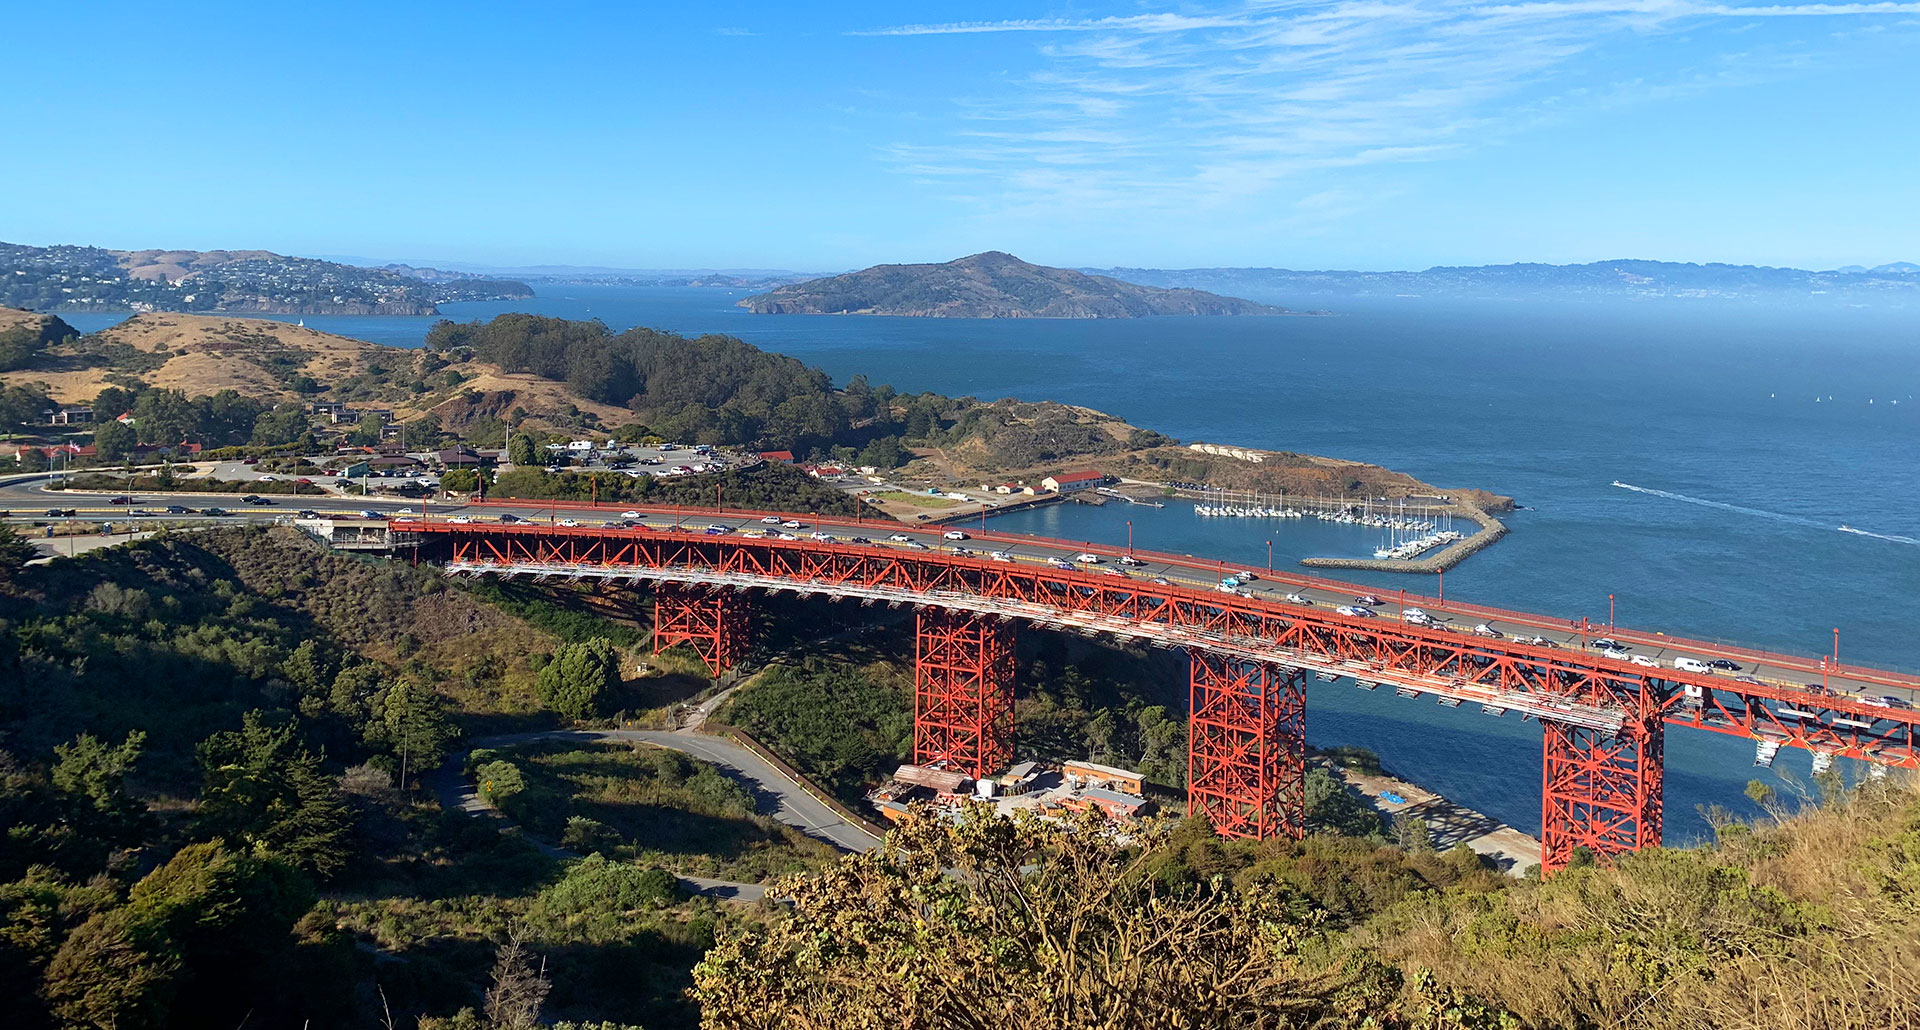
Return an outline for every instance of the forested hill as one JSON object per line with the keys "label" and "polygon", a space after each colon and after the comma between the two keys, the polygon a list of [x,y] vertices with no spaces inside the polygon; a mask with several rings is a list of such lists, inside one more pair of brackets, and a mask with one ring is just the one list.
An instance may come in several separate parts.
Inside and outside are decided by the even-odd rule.
{"label": "forested hill", "polygon": [[1268,315],[1285,313],[1284,309],[1192,289],[1143,286],[1108,277],[1031,264],[1003,252],[987,252],[940,264],[881,265],[859,271],[786,286],[741,300],[738,305],[760,314],[866,314],[984,318],[1119,318],[1158,315]]}
{"label": "forested hill", "polygon": [[451,301],[531,298],[533,291],[522,282],[465,277],[429,281],[386,269],[372,269],[263,251],[115,251],[87,246],[60,245],[45,247],[0,243],[0,305],[39,311],[107,311],[248,312],[286,314],[387,315],[436,315],[437,304]]}

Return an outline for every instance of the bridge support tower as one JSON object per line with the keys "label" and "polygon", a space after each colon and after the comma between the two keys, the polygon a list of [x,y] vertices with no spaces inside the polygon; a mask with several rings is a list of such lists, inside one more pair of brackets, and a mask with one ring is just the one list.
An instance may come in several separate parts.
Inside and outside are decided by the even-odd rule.
{"label": "bridge support tower", "polygon": [[985,615],[927,607],[918,613],[916,631],[914,736],[914,763],[924,765],[946,760],[955,769],[976,778],[993,774],[1012,763],[1014,738],[1014,642],[1012,625]]}
{"label": "bridge support tower", "polygon": [[659,583],[655,589],[653,649],[654,654],[681,643],[691,644],[716,679],[736,663],[744,650],[747,634],[747,601],[733,590],[704,592],[668,583]]}
{"label": "bridge support tower", "polygon": [[1305,830],[1305,672],[1275,663],[1246,660],[1190,649],[1189,816],[1205,815],[1220,836],[1265,839],[1276,836],[1302,838]]}
{"label": "bridge support tower", "polygon": [[1643,684],[1638,697],[1628,699],[1629,716],[1618,733],[1613,734],[1549,720],[1541,722],[1545,731],[1542,824],[1542,871],[1548,874],[1564,868],[1582,846],[1603,862],[1616,855],[1661,844],[1663,817],[1664,728],[1660,696],[1649,686]]}

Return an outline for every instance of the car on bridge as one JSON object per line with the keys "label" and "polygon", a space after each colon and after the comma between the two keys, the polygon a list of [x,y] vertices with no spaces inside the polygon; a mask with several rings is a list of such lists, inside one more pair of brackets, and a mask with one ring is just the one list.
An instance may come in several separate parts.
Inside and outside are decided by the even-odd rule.
{"label": "car on bridge", "polygon": [[1297,593],[1288,593],[1284,595],[1284,600],[1290,603],[1306,606],[1312,606],[1313,602],[1309,599]]}
{"label": "car on bridge", "polygon": [[913,541],[913,537],[909,535],[900,533],[890,535],[889,540],[896,543],[908,543]]}
{"label": "car on bridge", "polygon": [[1485,623],[1481,623],[1474,627],[1474,633],[1479,636],[1493,638],[1502,638],[1505,636],[1501,632]]}
{"label": "car on bridge", "polygon": [[1355,604],[1367,606],[1371,607],[1380,605],[1382,602],[1377,596],[1369,594],[1355,596],[1354,601]]}
{"label": "car on bridge", "polygon": [[1624,652],[1630,650],[1630,646],[1608,637],[1601,637],[1592,641],[1590,646],[1606,651],[1620,651]]}
{"label": "car on bridge", "polygon": [[1706,663],[1711,668],[1723,671],[1736,672],[1742,671],[1742,666],[1728,659],[1722,658],[1715,658]]}
{"label": "car on bridge", "polygon": [[[637,519],[642,517],[641,513],[637,510],[628,510],[621,513],[621,517],[627,519]],[[775,524],[779,523],[777,518],[773,520]]]}
{"label": "car on bridge", "polygon": [[782,525],[782,519],[778,516],[767,516],[760,519],[761,523],[768,525]]}
{"label": "car on bridge", "polygon": [[1104,561],[1101,556],[1091,553],[1081,553],[1075,556],[1075,561],[1084,564],[1100,564]]}
{"label": "car on bridge", "polygon": [[578,520],[569,518],[570,519],[563,519],[558,521],[558,525],[564,527],[578,527],[580,524]]}
{"label": "car on bridge", "polygon": [[969,535],[963,531],[955,530],[949,530],[942,534],[944,539],[951,540],[964,540],[969,539]]}
{"label": "car on bridge", "polygon": [[108,503],[114,505],[129,505],[133,504],[135,499],[128,495],[121,495],[109,499]]}
{"label": "car on bridge", "polygon": [[1009,562],[1013,561],[1012,556],[1006,552],[1002,551],[993,551],[988,554],[990,559],[997,562]]}
{"label": "car on bridge", "polygon": [[1642,655],[1631,655],[1629,659],[1631,663],[1637,666],[1659,669],[1660,667],[1658,660]]}
{"label": "car on bridge", "polygon": [[1342,605],[1335,608],[1337,613],[1344,616],[1365,618],[1378,616],[1372,609],[1362,606]]}
{"label": "car on bridge", "polygon": [[1677,670],[1698,673],[1707,673],[1712,671],[1712,667],[1706,662],[1699,659],[1685,656],[1676,656],[1672,661],[1672,666]]}
{"label": "car on bridge", "polygon": [[1418,625],[1425,625],[1432,621],[1430,616],[1420,608],[1407,608],[1402,610],[1401,616],[1404,621]]}
{"label": "car on bridge", "polygon": [[1606,658],[1623,661],[1629,659],[1630,655],[1628,651],[1615,647],[1602,649],[1602,656]]}

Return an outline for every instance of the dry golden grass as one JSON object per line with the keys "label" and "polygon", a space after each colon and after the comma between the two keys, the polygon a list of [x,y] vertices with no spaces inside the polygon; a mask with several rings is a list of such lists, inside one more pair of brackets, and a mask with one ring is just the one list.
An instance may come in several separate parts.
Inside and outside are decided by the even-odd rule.
{"label": "dry golden grass", "polygon": [[1406,970],[1431,969],[1441,982],[1516,1014],[1525,1028],[1643,1028],[1649,1030],[1887,1030],[1920,1026],[1920,790],[1911,782],[1869,784],[1856,793],[1755,827],[1731,826],[1712,847],[1644,852],[1611,867],[1567,870],[1546,883],[1527,883],[1482,899],[1443,897],[1375,922],[1354,939]]}

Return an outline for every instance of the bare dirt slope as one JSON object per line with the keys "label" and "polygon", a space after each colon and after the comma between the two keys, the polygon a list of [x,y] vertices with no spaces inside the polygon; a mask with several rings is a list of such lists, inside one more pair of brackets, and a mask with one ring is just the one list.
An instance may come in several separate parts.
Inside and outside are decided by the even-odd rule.
{"label": "bare dirt slope", "polygon": [[[61,404],[91,402],[114,374],[136,376],[150,385],[196,396],[232,389],[244,395],[282,401],[346,399],[356,404],[393,408],[404,419],[432,410],[454,429],[475,417],[500,417],[519,409],[532,414],[590,410],[610,426],[632,420],[632,413],[569,394],[565,383],[505,372],[490,364],[471,362],[434,366],[417,374],[432,386],[421,393],[391,384],[414,378],[428,357],[424,351],[389,347],[272,320],[182,313],[143,313],[76,344],[57,347],[33,367],[0,374],[0,383],[39,383]],[[0,329],[45,316],[0,307]],[[299,376],[330,389],[308,397],[294,389]],[[460,382],[450,383],[446,373],[457,373]]]}

